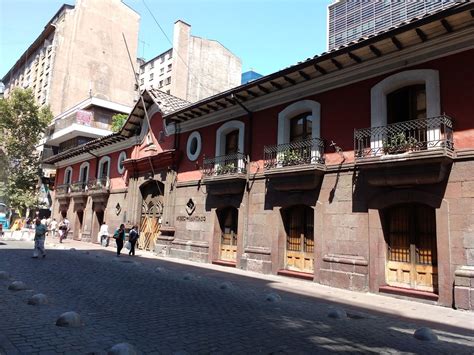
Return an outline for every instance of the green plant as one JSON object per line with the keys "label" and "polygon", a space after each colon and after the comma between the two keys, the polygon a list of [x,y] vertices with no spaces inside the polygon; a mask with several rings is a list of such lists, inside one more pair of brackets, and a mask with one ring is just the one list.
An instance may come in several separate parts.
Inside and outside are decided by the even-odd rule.
{"label": "green plant", "polygon": [[405,132],[401,132],[393,135],[383,141],[382,149],[385,154],[394,154],[408,151],[409,150],[413,150],[418,148],[418,141],[413,137],[409,137],[407,138]]}
{"label": "green plant", "polygon": [[234,162],[230,163],[224,164],[219,164],[216,169],[216,173],[217,175],[221,175],[235,172],[236,168],[236,163]]}

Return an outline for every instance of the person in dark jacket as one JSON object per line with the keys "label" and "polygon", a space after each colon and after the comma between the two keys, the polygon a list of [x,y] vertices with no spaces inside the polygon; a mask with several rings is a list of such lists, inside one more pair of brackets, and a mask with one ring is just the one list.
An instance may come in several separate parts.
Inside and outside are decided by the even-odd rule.
{"label": "person in dark jacket", "polygon": [[139,237],[138,228],[135,224],[130,231],[129,234],[130,249],[129,254],[135,256],[135,246],[137,242]]}
{"label": "person in dark jacket", "polygon": [[120,226],[115,232],[113,236],[116,241],[117,249],[117,256],[120,256],[120,253],[123,247],[124,242],[125,238],[125,228],[124,224],[121,224]]}

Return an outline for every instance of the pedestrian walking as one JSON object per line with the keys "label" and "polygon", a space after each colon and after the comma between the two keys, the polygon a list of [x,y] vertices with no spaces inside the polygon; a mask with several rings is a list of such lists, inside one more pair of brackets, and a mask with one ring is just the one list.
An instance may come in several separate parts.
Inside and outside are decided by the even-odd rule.
{"label": "pedestrian walking", "polygon": [[46,258],[45,246],[44,248],[46,233],[47,229],[45,225],[41,223],[40,219],[36,219],[35,225],[36,223],[34,242],[34,247],[33,258],[38,258],[39,254],[41,254],[42,258]]}
{"label": "pedestrian walking", "polygon": [[66,239],[70,228],[70,223],[67,218],[65,216],[59,227],[60,232],[59,235],[59,242],[62,243],[62,240]]}
{"label": "pedestrian walking", "polygon": [[119,228],[116,230],[113,236],[114,240],[115,238],[117,249],[117,255],[119,258],[122,249],[123,247],[125,236],[125,228],[124,224],[120,224]]}
{"label": "pedestrian walking", "polygon": [[98,234],[98,238],[99,244],[100,242],[102,246],[107,247],[109,244],[109,235],[108,226],[105,221],[104,221],[101,226]]}
{"label": "pedestrian walking", "polygon": [[56,237],[56,233],[58,225],[58,224],[55,218],[54,217],[50,224],[50,229],[52,238],[54,238]]}
{"label": "pedestrian walking", "polygon": [[139,237],[138,228],[135,224],[130,231],[129,234],[130,249],[129,254],[135,256],[135,246],[137,242]]}

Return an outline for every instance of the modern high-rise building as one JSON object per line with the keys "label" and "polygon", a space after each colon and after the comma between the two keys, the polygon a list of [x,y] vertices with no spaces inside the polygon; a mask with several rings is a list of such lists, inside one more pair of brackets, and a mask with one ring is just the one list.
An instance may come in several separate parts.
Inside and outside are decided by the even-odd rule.
{"label": "modern high-rise building", "polygon": [[328,50],[332,49],[369,35],[374,34],[411,19],[449,7],[456,3],[467,2],[464,0],[361,0],[335,0],[328,7]]}
{"label": "modern high-rise building", "polygon": [[139,84],[141,90],[148,88],[155,88],[189,102],[195,102],[240,85],[241,81],[241,60],[219,42],[191,35],[191,26],[179,19],[174,25],[173,40],[172,47],[150,60],[140,65]]}

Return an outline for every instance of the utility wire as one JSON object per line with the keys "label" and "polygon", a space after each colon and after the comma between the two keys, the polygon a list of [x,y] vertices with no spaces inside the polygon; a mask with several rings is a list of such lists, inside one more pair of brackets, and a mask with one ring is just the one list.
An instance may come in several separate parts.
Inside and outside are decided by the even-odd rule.
{"label": "utility wire", "polygon": [[[126,48],[130,62],[130,63],[138,90],[140,90],[139,89],[138,82],[138,76],[135,70],[126,39],[122,31],[122,35]],[[140,99],[142,103],[145,116],[148,125],[148,129],[151,130],[151,126],[149,117],[144,99],[142,93],[139,91],[140,93]],[[153,179],[155,182],[159,192],[163,197],[165,195],[164,194],[159,185],[157,180],[155,180],[155,173],[152,161],[151,160],[151,156],[148,156],[148,159],[153,176]]]}

